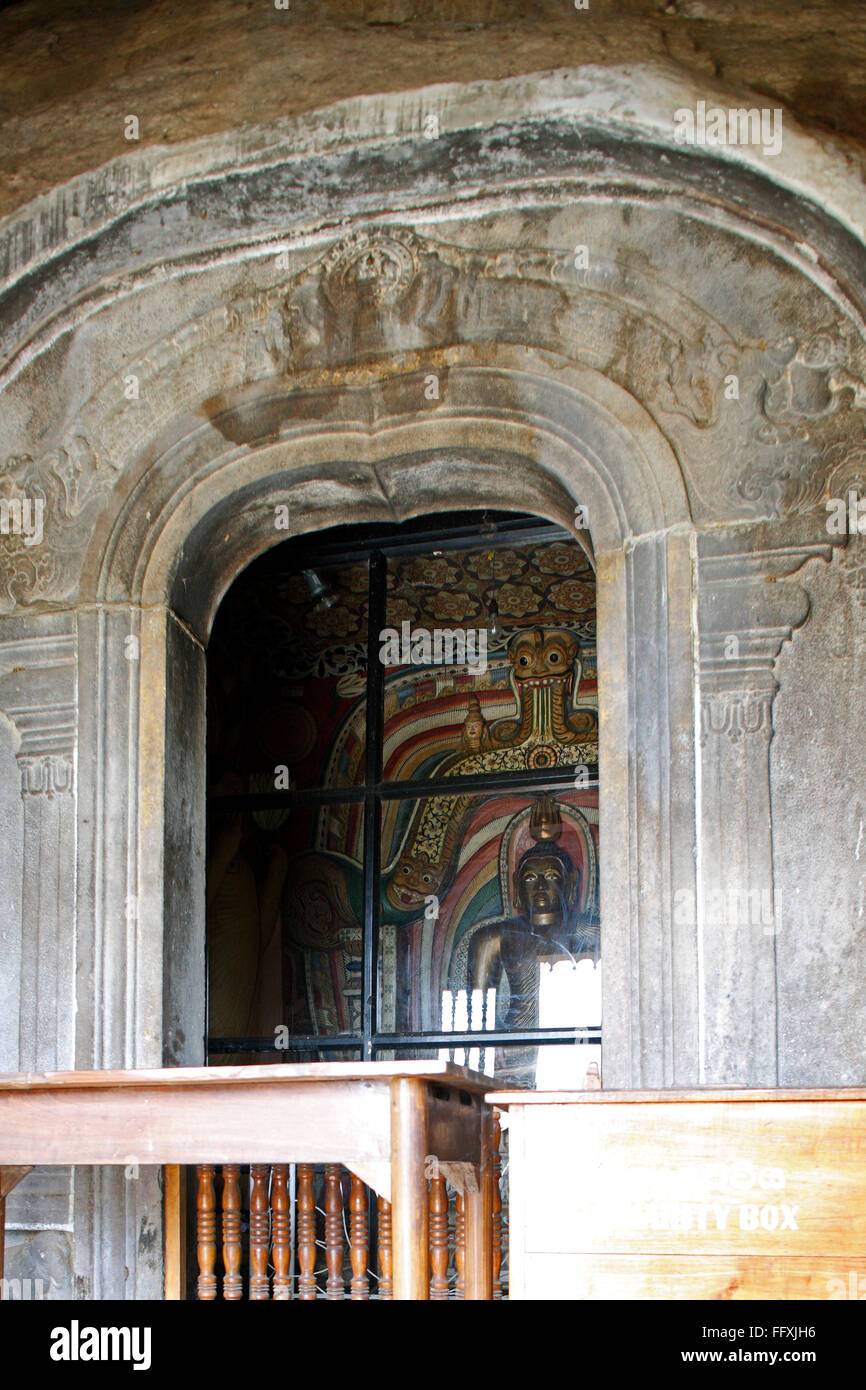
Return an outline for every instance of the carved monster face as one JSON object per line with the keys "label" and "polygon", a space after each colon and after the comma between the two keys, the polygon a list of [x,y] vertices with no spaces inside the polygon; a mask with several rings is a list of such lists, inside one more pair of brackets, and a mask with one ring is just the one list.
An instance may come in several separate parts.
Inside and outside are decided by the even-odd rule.
{"label": "carved monster face", "polygon": [[570,693],[572,684],[574,663],[578,655],[579,645],[577,639],[566,630],[534,628],[515,637],[509,649],[509,658],[518,688],[530,688],[562,682]]}
{"label": "carved monster face", "polygon": [[429,895],[438,895],[443,879],[443,871],[441,866],[430,863],[426,855],[414,855],[407,853],[400,858],[393,876],[386,888],[386,896],[391,905],[403,912],[410,912],[423,907],[426,899]]}

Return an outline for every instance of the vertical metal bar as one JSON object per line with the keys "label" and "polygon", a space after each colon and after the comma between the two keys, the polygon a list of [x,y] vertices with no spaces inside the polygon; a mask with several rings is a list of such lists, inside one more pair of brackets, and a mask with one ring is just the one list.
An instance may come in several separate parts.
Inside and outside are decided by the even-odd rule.
{"label": "vertical metal bar", "polygon": [[384,672],[380,659],[380,633],[385,623],[386,561],[381,553],[375,552],[370,555],[367,649],[366,738],[364,821],[364,870],[363,1059],[371,1061],[373,1053],[372,1038],[378,1027],[378,997],[379,918],[381,871],[381,802],[374,790],[381,780],[382,764]]}

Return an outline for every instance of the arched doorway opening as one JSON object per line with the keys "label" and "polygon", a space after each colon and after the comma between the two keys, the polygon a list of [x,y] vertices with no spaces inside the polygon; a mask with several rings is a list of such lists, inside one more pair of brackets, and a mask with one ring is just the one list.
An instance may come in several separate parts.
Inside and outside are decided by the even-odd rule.
{"label": "arched doorway opening", "polygon": [[253,562],[235,581],[216,615],[208,651],[207,1053],[212,1062],[441,1057],[485,1070],[502,1084],[574,1087],[600,1074],[600,980],[598,718],[595,573],[587,548],[565,529],[530,515],[489,511],[448,513],[398,524],[346,526],[284,542]]}

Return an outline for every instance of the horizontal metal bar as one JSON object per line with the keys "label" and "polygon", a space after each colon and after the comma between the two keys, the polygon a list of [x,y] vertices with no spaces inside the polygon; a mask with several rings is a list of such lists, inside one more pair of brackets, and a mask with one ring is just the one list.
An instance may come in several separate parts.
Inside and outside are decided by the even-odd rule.
{"label": "horizontal metal bar", "polygon": [[[575,541],[574,534],[554,523],[547,523],[525,514],[488,513],[488,524],[496,529],[482,532],[484,512],[456,514],[478,519],[437,531],[422,530],[406,532],[406,523],[394,523],[394,531],[371,529],[369,535],[354,539],[345,536],[310,544],[305,537],[289,538],[282,544],[291,549],[292,564],[300,568],[333,563],[347,564],[365,560],[374,550],[388,556],[428,555],[435,551],[478,549],[494,550],[506,546],[536,542]],[[284,569],[286,552],[282,545],[274,550],[271,563]]]}
{"label": "horizontal metal bar", "polygon": [[[534,791],[538,789],[574,790],[574,767],[567,769],[559,768],[539,769],[400,782],[381,783],[370,789],[371,794],[385,801],[448,795],[459,796],[471,792],[509,792]],[[242,810],[289,808],[294,805],[349,803],[354,804],[362,802],[368,792],[362,785],[343,788],[309,789],[208,797],[207,806],[215,813]],[[592,789],[598,786],[598,764],[586,764],[587,779],[578,790]]]}
{"label": "horizontal metal bar", "polygon": [[601,1028],[585,1028],[581,1029],[548,1029],[531,1032],[522,1031],[509,1032],[502,1030],[437,1033],[433,1032],[425,1033],[390,1035],[381,1034],[373,1036],[373,1047],[403,1050],[420,1046],[440,1047],[519,1046],[597,1042],[601,1040]]}
{"label": "horizontal metal bar", "polygon": [[360,1054],[363,1047],[363,1038],[361,1034],[346,1035],[327,1038],[312,1036],[290,1038],[285,1048],[276,1048],[275,1036],[273,1034],[263,1037],[210,1037],[207,1041],[208,1053],[256,1052],[313,1051],[354,1050]]}
{"label": "horizontal metal bar", "polygon": [[[371,1047],[403,1050],[420,1047],[447,1047],[562,1044],[601,1041],[601,1026],[581,1028],[509,1031],[505,1030],[392,1034],[372,1033]],[[321,1036],[290,1038],[285,1049],[275,1049],[275,1037],[208,1038],[209,1053],[237,1052],[361,1050],[364,1041],[361,1034],[326,1037]]]}

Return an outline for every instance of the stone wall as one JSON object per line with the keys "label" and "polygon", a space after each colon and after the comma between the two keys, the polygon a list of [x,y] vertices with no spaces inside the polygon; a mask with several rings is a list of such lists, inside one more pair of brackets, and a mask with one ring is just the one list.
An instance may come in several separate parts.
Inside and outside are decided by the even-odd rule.
{"label": "stone wall", "polygon": [[866,26],[859,0],[812,0],[807,6],[783,0],[590,0],[583,10],[569,0],[289,0],[278,10],[272,0],[155,0],[131,5],[128,0],[24,0],[0,11],[0,214],[74,176],[127,153],[125,118],[137,114],[141,144],[170,146],[239,126],[274,122],[353,95],[406,91],[436,82],[468,83],[585,64],[632,65],[654,60],[675,63],[685,72],[758,93],[811,125],[866,141]]}

